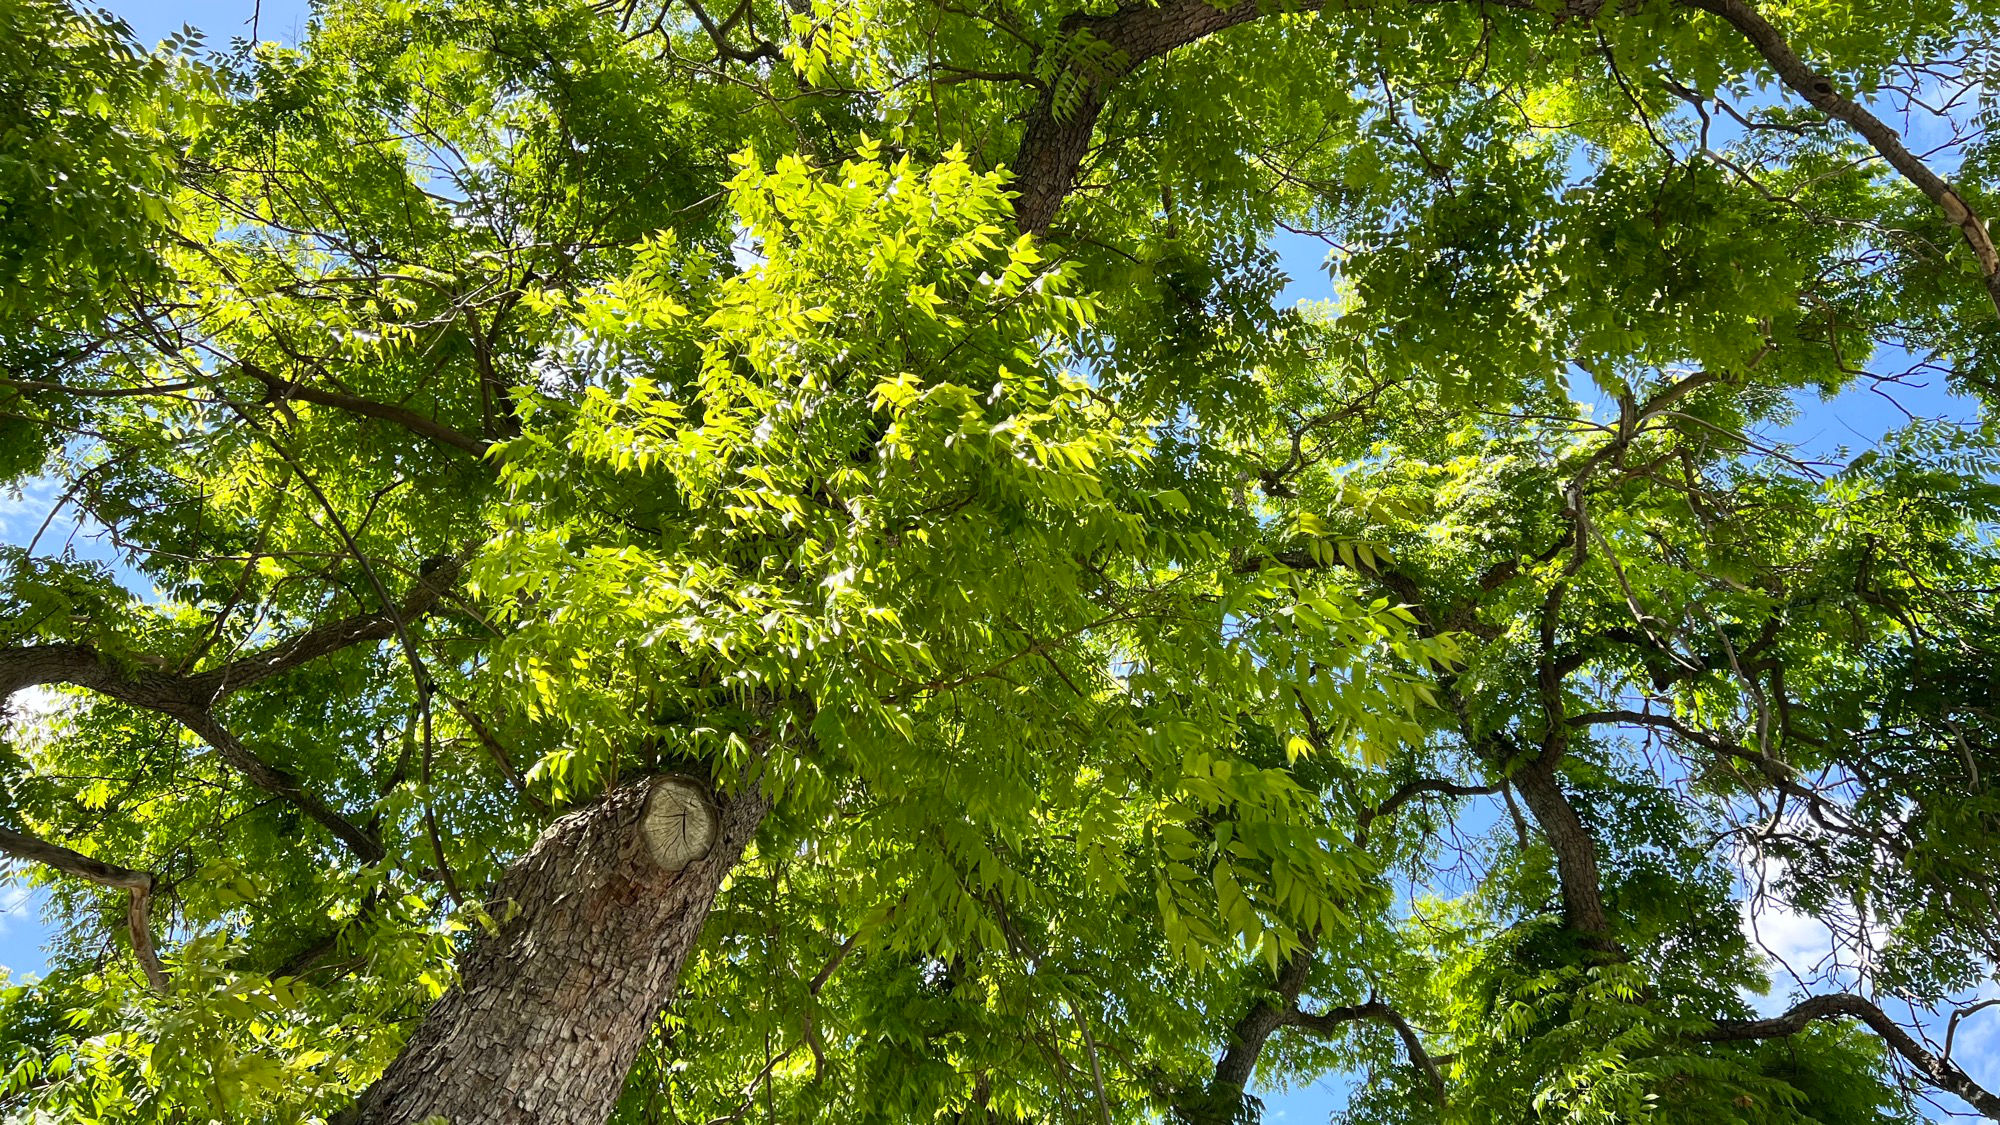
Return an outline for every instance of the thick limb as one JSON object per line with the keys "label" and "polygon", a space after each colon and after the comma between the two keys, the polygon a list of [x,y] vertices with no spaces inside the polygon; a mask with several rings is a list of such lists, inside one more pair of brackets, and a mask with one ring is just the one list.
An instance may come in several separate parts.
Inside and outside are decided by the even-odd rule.
{"label": "thick limb", "polygon": [[707,793],[684,778],[660,778],[623,786],[603,801],[555,821],[502,881],[489,907],[497,926],[471,941],[459,959],[459,983],[433,1007],[401,1054],[342,1121],[352,1125],[413,1125],[443,1118],[457,1125],[597,1125],[610,1113],[637,1053],[674,989],[724,878],[733,870],[769,808],[769,799],[756,787],[710,805]]}

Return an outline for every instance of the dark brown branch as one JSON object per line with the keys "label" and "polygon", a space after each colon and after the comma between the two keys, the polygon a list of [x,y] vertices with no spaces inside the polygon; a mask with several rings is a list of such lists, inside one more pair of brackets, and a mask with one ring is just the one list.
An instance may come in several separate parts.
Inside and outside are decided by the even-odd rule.
{"label": "dark brown branch", "polygon": [[817,997],[844,961],[855,948],[861,935],[856,933],[848,936],[836,949],[809,984],[808,991],[809,995]]}
{"label": "dark brown branch", "polygon": [[1730,24],[1751,43],[1787,86],[1829,117],[1840,120],[1861,134],[1885,161],[1939,207],[1973,251],[1996,309],[2000,309],[2000,257],[1983,221],[1962,196],[1905,146],[1896,131],[1868,110],[1838,92],[1830,78],[1816,72],[1799,57],[1781,32],[1746,0],[1678,0],[1682,5],[1715,15]]}
{"label": "dark brown branch", "polygon": [[[1140,64],[1233,26],[1253,20],[1276,9],[1257,0],[1218,5],[1202,0],[1163,0],[1157,4],[1128,0],[1114,13],[1101,16],[1073,15],[1063,21],[1052,50],[1069,54],[1031,113],[1014,161],[1017,223],[1023,232],[1044,232],[1073,185],[1104,104],[1105,87]],[[1326,0],[1300,0],[1290,10],[1315,12]]]}
{"label": "dark brown branch", "polygon": [[1568,722],[1578,726],[1614,723],[1660,729],[1722,756],[1749,764],[1771,787],[1803,803],[1816,824],[1830,832],[1864,840],[1900,858],[1908,855],[1909,845],[1895,836],[1854,823],[1850,815],[1824,795],[1797,781],[1797,771],[1784,761],[1708,731],[1695,728],[1670,715],[1616,709],[1574,715]]}
{"label": "dark brown branch", "polygon": [[257,787],[282,798],[308,817],[324,826],[359,859],[368,864],[378,863],[386,857],[386,851],[373,835],[322,801],[287,771],[268,762],[246,746],[203,708],[163,710],[210,744],[223,760]]}
{"label": "dark brown branch", "polygon": [[1595,841],[1563,791],[1550,760],[1540,756],[1524,765],[1510,778],[1555,855],[1565,923],[1589,948],[1612,957],[1623,955],[1613,936],[1603,901]]}
{"label": "dark brown branch", "polygon": [[[0,699],[28,687],[68,683],[149,710],[163,711],[170,707],[207,707],[248,686],[298,668],[318,658],[362,642],[384,640],[394,637],[396,618],[385,612],[359,614],[312,628],[292,638],[226,664],[190,676],[173,675],[145,667],[119,668],[90,646],[60,643],[0,649]],[[462,563],[450,558],[430,568],[397,608],[404,621],[426,614],[457,580]]]}
{"label": "dark brown branch", "polygon": [[1746,131],[1759,132],[1780,132],[1802,137],[1809,135],[1823,123],[1801,124],[1755,120],[1745,115],[1721,96],[1706,95],[1668,77],[1663,79],[1663,87],[1692,107],[1706,119],[1708,105],[1712,104],[1720,109]]}
{"label": "dark brown branch", "polygon": [[1184,1115],[1197,1125],[1213,1125],[1236,1120],[1247,1087],[1264,1044],[1277,1029],[1286,1025],[1306,984],[1315,948],[1309,941],[1282,964],[1272,992],[1256,998],[1233,1026],[1205,1093],[1199,1095],[1200,1105],[1182,1105]]}
{"label": "dark brown branch", "polygon": [[424,573],[391,613],[378,611],[358,614],[314,628],[261,651],[187,678],[196,697],[211,702],[246,687],[301,666],[323,656],[361,642],[387,640],[396,636],[398,621],[408,622],[424,616],[456,584],[462,568],[462,559],[448,558],[427,565]]}
{"label": "dark brown branch", "polygon": [[[1042,50],[1061,54],[1054,78],[1032,109],[1014,160],[1017,223],[1022,232],[1044,233],[1073,186],[1082,161],[1088,153],[1108,87],[1140,65],[1229,28],[1278,12],[1314,13],[1327,6],[1329,0],[1292,0],[1282,3],[1253,0],[1217,4],[1206,0],[1124,0],[1115,13],[1096,16],[1074,14],[1063,20],[1056,39]],[[1533,0],[1482,0],[1499,6],[1535,10]]]}
{"label": "dark brown branch", "polygon": [[0,649],[0,700],[26,688],[56,684],[67,684],[82,687],[136,706],[156,710],[169,705],[189,703],[185,678],[145,668],[119,669],[93,648],[81,644],[58,643]]}
{"label": "dark brown branch", "polygon": [[1497,794],[1505,788],[1504,783],[1489,785],[1465,785],[1438,778],[1420,778],[1403,784],[1381,804],[1361,811],[1357,817],[1359,833],[1364,837],[1370,825],[1375,819],[1392,814],[1404,805],[1422,795],[1434,793],[1451,797],[1484,796]]}
{"label": "dark brown branch", "polygon": [[1930,1052],[1875,1004],[1857,994],[1841,993],[1807,998],[1780,1016],[1766,1019],[1718,1022],[1714,1029],[1697,1037],[1705,1042],[1733,1042],[1778,1038],[1796,1034],[1814,1021],[1852,1018],[1863,1022],[1936,1087],[1964,1100],[1985,1116],[2000,1122],[2000,1096],[1983,1088],[1955,1064]]}
{"label": "dark brown branch", "polygon": [[208,742],[225,762],[258,787],[277,795],[326,828],[364,862],[377,863],[387,855],[374,836],[309,792],[298,780],[249,749],[215,718],[214,706],[234,692],[355,644],[394,637],[398,620],[408,621],[430,610],[457,579],[461,564],[454,558],[430,567],[393,613],[360,614],[309,629],[295,637],[228,664],[193,675],[175,675],[149,667],[120,667],[92,647],[75,644],[32,645],[0,650],[0,699],[30,686],[70,684],[126,704],[170,717]]}
{"label": "dark brown branch", "polygon": [[1288,1025],[1322,1037],[1339,1035],[1346,1024],[1364,1020],[1372,1020],[1386,1023],[1395,1030],[1402,1042],[1413,1066],[1425,1074],[1439,1098],[1443,1097],[1445,1084],[1435,1060],[1429,1055],[1416,1031],[1396,1009],[1374,997],[1362,1004],[1328,1008],[1316,1013],[1308,1013],[1294,1008],[1288,1015]]}
{"label": "dark brown branch", "polygon": [[[1206,0],[1124,0],[1116,12],[1099,16],[1073,15],[1063,20],[1057,39],[1043,49],[1067,55],[1031,112],[1014,160],[1017,224],[1022,231],[1041,235],[1049,227],[1088,153],[1109,85],[1139,65],[1226,29],[1277,11],[1318,12],[1329,0],[1302,0],[1280,5],[1251,0],[1219,5]],[[1723,18],[1754,46],[1785,84],[1815,107],[1859,132],[1888,163],[1939,207],[1973,251],[1993,304],[2000,310],[2000,257],[1983,220],[1954,188],[1909,150],[1895,130],[1859,104],[1837,92],[1831,80],[1806,66],[1783,35],[1746,0],[1678,0],[1679,4]],[[1601,0],[1571,0],[1557,16],[1557,27],[1573,19],[1587,23]],[[1533,0],[1483,0],[1498,6],[1535,11]]]}
{"label": "dark brown branch", "polygon": [[728,40],[728,33],[747,8],[741,7],[719,26],[698,0],[687,0],[689,8],[710,38],[719,57],[747,64],[762,62],[779,62],[782,58],[782,52],[776,44],[759,40],[753,48],[747,49],[737,47]]}
{"label": "dark brown branch", "polygon": [[155,991],[163,996],[170,991],[171,983],[157,955],[151,934],[149,902],[156,883],[154,874],[109,863],[23,833],[0,828],[0,851],[14,858],[41,864],[61,872],[104,886],[127,891],[130,899],[127,918],[135,958]]}
{"label": "dark brown branch", "polygon": [[549,809],[547,804],[531,792],[507,749],[467,702],[447,693],[439,692],[449,705],[472,730],[477,739],[517,794],[539,813],[547,814]]}
{"label": "dark brown branch", "polygon": [[239,370],[264,384],[273,401],[300,401],[328,407],[394,424],[422,437],[459,449],[481,458],[491,444],[485,440],[473,437],[406,407],[319,388],[306,383],[288,380],[256,364],[239,360],[236,365]]}

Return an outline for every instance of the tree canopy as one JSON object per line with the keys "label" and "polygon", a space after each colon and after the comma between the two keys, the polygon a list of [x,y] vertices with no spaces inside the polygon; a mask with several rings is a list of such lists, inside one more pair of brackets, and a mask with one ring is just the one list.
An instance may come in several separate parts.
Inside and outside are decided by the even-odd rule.
{"label": "tree canopy", "polygon": [[[42,531],[0,546],[0,846],[63,920],[46,980],[0,991],[0,1100],[11,1121],[1253,1123],[1259,1088],[1353,1075],[1348,1122],[1890,1123],[1945,1105],[2000,1120],[2000,1096],[1972,1046],[2000,1016],[2000,543],[2000,263],[1991,240],[2000,9],[1986,0],[781,0],[324,0],[298,43],[136,43],[123,22],[55,0],[0,0],[0,476],[56,500]],[[1951,388],[1964,417],[1912,417],[1864,450],[1808,453],[1782,430],[1816,396]],[[1280,308],[1279,236],[1324,243],[1333,299]],[[1778,916],[1825,927],[1831,961],[1788,966],[1758,936]]]}

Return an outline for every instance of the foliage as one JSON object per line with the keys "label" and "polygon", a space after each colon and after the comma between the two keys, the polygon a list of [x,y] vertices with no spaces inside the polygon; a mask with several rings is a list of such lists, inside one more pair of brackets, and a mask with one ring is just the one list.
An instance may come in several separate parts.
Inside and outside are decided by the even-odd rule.
{"label": "foliage", "polygon": [[[1994,983],[1997,806],[1995,329],[1975,242],[1870,136],[1800,91],[1728,4],[1101,5],[893,3],[326,2],[299,43],[138,48],[118,20],[36,0],[0,0],[0,474],[71,513],[0,548],[0,680],[22,714],[5,729],[0,839],[61,920],[47,980],[0,993],[1,1105],[22,1121],[328,1120],[378,1076],[454,976],[465,941],[508,917],[485,893],[561,814],[664,771],[775,798],[626,1084],[616,1121],[1251,1121],[1251,1085],[1358,1075],[1349,1121],[1883,1123],[1916,1119],[1912,1082],[1977,1098],[1964,1070],[1882,1025],[1996,1018],[1965,998]],[[1761,15],[1860,108],[1922,110],[1946,87],[1952,200],[1988,210],[1993,13],[1979,3],[1826,0]],[[1810,396],[1899,389],[1926,375],[1964,392],[1965,421],[1914,420],[1862,453],[1822,460],[1779,439]],[[1816,918],[1853,963],[1795,977],[1745,927],[1775,905]],[[1280,309],[1279,229],[1325,239],[1333,300]],[[148,979],[148,933],[172,986]],[[1084,142],[1054,176],[1065,127]]]}

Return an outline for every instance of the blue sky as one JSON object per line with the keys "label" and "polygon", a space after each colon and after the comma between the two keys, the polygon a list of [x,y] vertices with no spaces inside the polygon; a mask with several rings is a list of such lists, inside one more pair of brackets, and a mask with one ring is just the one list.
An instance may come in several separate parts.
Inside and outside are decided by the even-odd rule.
{"label": "blue sky", "polygon": [[[105,6],[128,22],[141,43],[150,45],[189,24],[206,33],[209,45],[220,49],[236,36],[249,37],[253,19],[261,38],[295,43],[309,7],[300,0],[202,0],[166,4],[157,0],[114,0]],[[41,920],[43,897],[13,885],[0,885],[0,966],[15,977],[42,972],[45,963],[40,949],[47,932]],[[55,498],[51,491],[30,488],[24,496],[0,495],[0,543],[24,544],[35,534]],[[72,528],[52,525],[41,546],[59,548]],[[80,556],[104,558],[103,547],[81,536],[75,543]]]}
{"label": "blue sky", "polygon": [[102,5],[128,21],[140,42],[150,45],[189,24],[204,33],[210,46],[220,48],[236,37],[250,38],[253,26],[259,39],[295,44],[302,31],[310,6],[300,0],[189,0],[179,3],[164,3],[159,0],[113,0]]}
{"label": "blue sky", "polygon": [[[1968,418],[1969,405],[1948,395],[1941,385],[1898,388],[1899,407],[1872,390],[1855,388],[1826,403],[1802,394],[1799,421],[1769,435],[1798,445],[1814,457],[1836,458],[1841,449],[1862,450],[1908,420],[1904,411],[1923,417]],[[140,41],[151,44],[189,24],[204,32],[211,46],[219,48],[240,36],[295,43],[309,8],[300,0],[199,0],[168,4],[155,0],[113,0],[107,6],[129,22]],[[0,885],[0,965],[18,976],[42,970],[41,945],[47,933],[40,919],[41,898],[18,887]],[[1266,1091],[1267,1121],[1284,1125],[1324,1122],[1345,1100],[1346,1082],[1336,1075],[1289,1093]],[[1326,247],[1313,239],[1287,235],[1273,243],[1293,281],[1284,294],[1283,303],[1331,296],[1323,265]],[[32,489],[23,497],[0,496],[0,542],[21,543],[34,534],[54,497]],[[2000,1078],[2000,1035],[1991,1035],[1991,1053],[1964,1061],[1980,1064],[1989,1080]],[[1774,924],[1791,927],[1790,939],[1808,948],[1815,939],[1808,922],[1780,919]],[[103,548],[83,538],[75,542],[80,554],[103,556]],[[58,526],[51,533],[64,538],[71,529]]]}

